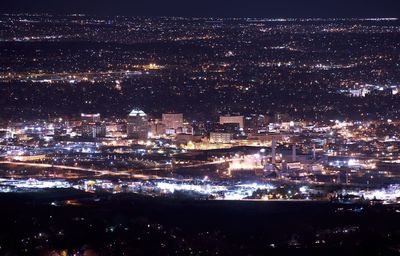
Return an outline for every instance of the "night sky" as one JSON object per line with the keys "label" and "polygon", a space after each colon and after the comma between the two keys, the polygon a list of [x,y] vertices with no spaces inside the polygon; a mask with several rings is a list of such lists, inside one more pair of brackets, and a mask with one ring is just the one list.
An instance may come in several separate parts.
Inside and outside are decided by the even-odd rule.
{"label": "night sky", "polygon": [[81,13],[107,15],[119,14],[133,16],[175,16],[198,17],[268,17],[272,18],[283,17],[400,17],[400,0],[245,0],[130,0],[2,0],[0,6],[0,13],[16,13],[20,12],[41,13],[45,12],[56,13]]}

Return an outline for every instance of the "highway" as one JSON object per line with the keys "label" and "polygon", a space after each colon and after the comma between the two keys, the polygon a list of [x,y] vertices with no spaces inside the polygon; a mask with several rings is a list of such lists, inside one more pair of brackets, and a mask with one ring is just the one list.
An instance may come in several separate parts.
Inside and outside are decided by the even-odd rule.
{"label": "highway", "polygon": [[131,178],[142,179],[142,180],[157,179],[170,179],[172,178],[167,178],[155,175],[137,174],[132,174],[131,172],[127,171],[120,171],[116,172],[108,170],[102,170],[80,167],[74,166],[56,165],[40,163],[22,162],[4,161],[0,161],[0,164],[5,164],[19,166],[26,166],[44,168],[52,168],[69,170],[73,170],[91,172],[97,175],[98,176],[127,176]]}

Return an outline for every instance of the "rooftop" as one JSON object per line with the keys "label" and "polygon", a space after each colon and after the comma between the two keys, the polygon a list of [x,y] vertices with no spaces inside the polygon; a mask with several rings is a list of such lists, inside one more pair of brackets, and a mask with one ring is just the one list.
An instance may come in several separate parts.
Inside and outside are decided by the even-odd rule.
{"label": "rooftop", "polygon": [[129,116],[147,116],[146,113],[145,114],[142,110],[138,109],[133,109],[129,114]]}

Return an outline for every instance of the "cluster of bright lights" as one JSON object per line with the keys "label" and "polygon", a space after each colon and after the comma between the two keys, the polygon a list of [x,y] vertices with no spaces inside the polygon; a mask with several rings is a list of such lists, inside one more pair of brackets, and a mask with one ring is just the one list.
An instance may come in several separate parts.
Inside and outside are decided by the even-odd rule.
{"label": "cluster of bright lights", "polygon": [[9,189],[9,188],[24,189],[36,189],[57,188],[70,188],[71,186],[72,185],[68,182],[63,180],[39,180],[30,178],[30,179],[25,180],[5,179],[0,180],[0,185],[1,185]]}
{"label": "cluster of bright lights", "polygon": [[368,191],[363,190],[358,192],[353,192],[349,194],[354,194],[359,196],[363,196],[365,199],[370,200],[374,200],[374,199],[387,201],[388,202],[397,202],[398,198],[400,198],[400,184],[393,184],[385,188],[378,189],[372,190],[366,190]]}
{"label": "cluster of bright lights", "polygon": [[229,170],[249,170],[262,169],[264,168],[262,155],[258,154],[253,154],[255,155],[248,155],[241,157],[235,157],[235,159],[232,159],[229,165]]}
{"label": "cluster of bright lights", "polygon": [[[171,194],[177,191],[192,193],[195,193],[207,196],[213,196],[218,199],[233,200],[242,200],[251,195],[258,190],[271,190],[276,188],[273,185],[264,183],[251,183],[226,185],[222,185],[211,182],[207,177],[205,179],[197,181],[175,181],[159,180],[150,182],[133,182],[128,186],[132,191],[136,191],[141,188],[148,192],[160,192],[166,194]],[[64,180],[40,180],[29,178],[31,179],[0,179],[0,192],[4,192],[17,191],[25,189],[68,188],[72,188],[84,190],[95,190],[99,188],[114,192],[115,185],[113,182],[106,180],[85,180],[83,185],[74,185]]]}
{"label": "cluster of bright lights", "polygon": [[271,190],[275,188],[273,185],[267,184],[259,184],[255,183],[247,184],[241,184],[229,186],[224,186],[218,185],[211,183],[193,184],[189,183],[181,183],[167,182],[161,181],[156,183],[156,187],[166,193],[173,193],[176,191],[180,191],[195,192],[204,195],[212,195],[219,199],[232,200],[241,200],[247,197],[252,195],[255,191],[259,190]]}
{"label": "cluster of bright lights", "polygon": [[[223,185],[210,181],[207,177],[206,179],[195,181],[191,180],[183,181],[178,181],[158,180],[142,182],[129,182],[128,186],[131,191],[138,191],[138,189],[152,193],[172,194],[177,191],[192,193],[208,196],[213,196],[217,199],[230,200],[244,200],[258,190],[264,190],[268,191],[273,190],[277,187],[268,183],[238,183],[227,185]],[[118,193],[114,190],[116,184],[108,180],[90,180],[84,182],[84,185],[74,185],[62,179],[40,180],[31,178],[29,179],[0,179],[0,193],[9,192],[27,189],[43,189],[72,188],[88,190],[97,187]],[[346,191],[347,194],[363,197],[367,200],[382,200],[386,202],[396,202],[400,196],[400,184],[394,184],[385,188],[369,190],[360,190]],[[307,185],[299,188],[300,194],[308,193],[310,189]]]}
{"label": "cluster of bright lights", "polygon": [[161,190],[169,193],[173,193],[176,191],[188,191],[195,192],[206,195],[212,194],[221,191],[225,191],[226,187],[224,186],[212,185],[208,183],[202,184],[179,183],[158,182],[157,181],[156,186],[156,187]]}

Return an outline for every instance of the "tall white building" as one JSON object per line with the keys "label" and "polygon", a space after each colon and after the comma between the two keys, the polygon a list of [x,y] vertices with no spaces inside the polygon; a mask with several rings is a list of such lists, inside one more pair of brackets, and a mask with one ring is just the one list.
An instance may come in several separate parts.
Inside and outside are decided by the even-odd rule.
{"label": "tall white building", "polygon": [[137,139],[146,139],[148,138],[149,128],[148,118],[146,113],[139,109],[133,109],[130,113],[127,118],[127,133],[128,137],[131,137]]}

